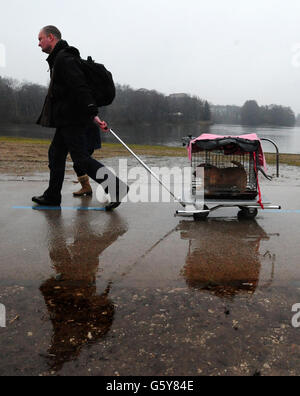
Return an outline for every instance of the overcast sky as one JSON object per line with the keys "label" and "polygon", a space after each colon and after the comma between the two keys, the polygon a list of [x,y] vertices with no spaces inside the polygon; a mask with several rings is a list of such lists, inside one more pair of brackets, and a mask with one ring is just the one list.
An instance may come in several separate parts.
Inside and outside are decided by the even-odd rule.
{"label": "overcast sky", "polygon": [[154,89],[165,94],[184,92],[197,95],[215,104],[231,104],[242,105],[247,99],[256,99],[260,105],[279,104],[292,107],[296,113],[300,113],[300,0],[294,0],[53,0],[49,1],[33,0],[1,0],[0,23],[0,56],[5,52],[5,61],[0,57],[0,75],[43,84],[48,84],[46,57],[39,48],[37,38],[40,28],[52,23],[62,31],[64,39],[79,49],[83,57],[91,55],[98,61],[105,64],[113,73],[116,82],[138,88]]}

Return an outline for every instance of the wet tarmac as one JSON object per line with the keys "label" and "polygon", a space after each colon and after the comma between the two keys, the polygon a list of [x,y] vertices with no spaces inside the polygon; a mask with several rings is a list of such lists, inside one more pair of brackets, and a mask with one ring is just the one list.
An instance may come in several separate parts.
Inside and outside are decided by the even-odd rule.
{"label": "wet tarmac", "polygon": [[96,209],[101,207],[95,199],[74,200],[71,195],[74,187],[68,180],[64,185],[62,210],[31,210],[31,196],[43,191],[46,183],[38,178],[24,181],[10,181],[3,177],[1,182],[0,238],[1,254],[0,303],[6,306],[6,328],[0,328],[0,375],[164,375],[300,375],[300,328],[292,327],[292,306],[300,301],[299,231],[300,223],[300,184],[296,178],[291,177],[263,186],[267,195],[284,208],[281,212],[260,212],[256,221],[237,221],[237,209],[225,209],[214,212],[205,223],[173,217],[178,204],[141,204],[125,203],[112,214]]}

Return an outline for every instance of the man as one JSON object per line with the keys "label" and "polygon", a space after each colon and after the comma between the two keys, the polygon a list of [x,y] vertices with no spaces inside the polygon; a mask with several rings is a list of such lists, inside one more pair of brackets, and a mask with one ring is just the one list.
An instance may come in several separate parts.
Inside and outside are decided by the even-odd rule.
{"label": "man", "polygon": [[106,183],[105,193],[111,195],[111,202],[106,206],[106,210],[112,210],[119,206],[121,201],[128,192],[129,188],[100,163],[90,156],[86,142],[86,130],[94,124],[94,119],[98,113],[98,109],[92,96],[84,74],[80,66],[80,52],[75,48],[69,46],[67,42],[63,40],[60,32],[55,26],[46,26],[40,32],[38,38],[42,51],[50,55],[47,59],[50,67],[51,80],[47,97],[40,117],[37,123],[46,127],[56,127],[56,132],[49,150],[49,159],[50,177],[49,186],[42,196],[32,198],[33,202],[43,206],[61,206],[61,192],[64,180],[66,159],[69,152],[73,161],[75,169],[79,169],[98,183]]}

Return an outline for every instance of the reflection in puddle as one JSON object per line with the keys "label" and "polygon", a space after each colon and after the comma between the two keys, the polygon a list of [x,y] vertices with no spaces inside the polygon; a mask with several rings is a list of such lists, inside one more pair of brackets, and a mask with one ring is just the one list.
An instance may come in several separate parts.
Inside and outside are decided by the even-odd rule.
{"label": "reflection in puddle", "polygon": [[195,289],[208,291],[220,297],[224,297],[231,298],[238,294],[244,293],[253,294],[257,287],[259,282],[262,263],[267,261],[269,265],[270,279],[265,286],[270,286],[274,277],[275,255],[272,255],[267,251],[263,253],[260,250],[261,241],[270,239],[270,236],[260,227],[256,221],[242,221],[234,220],[228,221],[213,219],[206,222],[196,222],[182,221],[179,225],[178,230],[181,231],[181,238],[185,240],[189,240],[189,250],[186,258],[186,262],[182,272],[188,286]]}
{"label": "reflection in puddle", "polygon": [[109,218],[105,218],[106,222],[105,226],[98,224],[96,233],[89,224],[89,213],[77,212],[75,224],[64,227],[60,212],[44,212],[49,228],[49,252],[52,263],[57,273],[56,277],[52,277],[41,285],[40,290],[44,297],[53,327],[53,334],[47,358],[49,366],[54,370],[59,371],[65,363],[78,357],[83,346],[101,339],[109,330],[112,324],[114,315],[114,303],[109,299],[110,283],[102,294],[97,294],[96,285],[96,277],[99,265],[99,255],[128,230],[117,214],[112,214]]}

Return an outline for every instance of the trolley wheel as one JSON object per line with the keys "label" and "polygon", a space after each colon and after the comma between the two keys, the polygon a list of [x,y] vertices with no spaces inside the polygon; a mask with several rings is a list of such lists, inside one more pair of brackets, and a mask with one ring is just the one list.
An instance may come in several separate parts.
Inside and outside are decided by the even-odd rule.
{"label": "trolley wheel", "polygon": [[238,218],[241,219],[255,219],[258,214],[258,209],[254,208],[250,208],[243,207],[239,208],[241,209],[238,213]]}
{"label": "trolley wheel", "polygon": [[[203,221],[207,219],[209,215],[209,213],[195,213],[193,216],[195,221]],[[203,210],[209,210],[209,208],[205,205],[203,208]]]}

